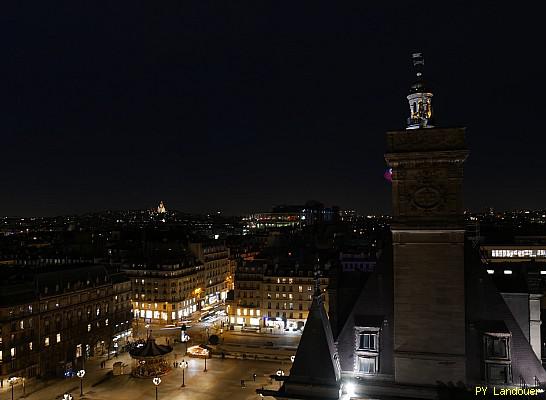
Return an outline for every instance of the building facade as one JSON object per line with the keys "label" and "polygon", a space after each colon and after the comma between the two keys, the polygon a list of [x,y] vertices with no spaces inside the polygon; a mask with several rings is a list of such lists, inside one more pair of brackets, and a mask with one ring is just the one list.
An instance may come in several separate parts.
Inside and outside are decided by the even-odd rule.
{"label": "building facade", "polygon": [[204,267],[204,285],[201,287],[202,291],[202,306],[212,305],[221,301],[225,301],[227,293],[230,289],[232,285],[231,276],[231,266],[229,248],[221,241],[215,240],[202,243],[190,243],[190,249],[194,255]]}
{"label": "building facade", "polygon": [[136,336],[145,336],[144,324],[156,324],[160,325],[173,324],[184,319],[199,309],[205,284],[205,272],[203,264],[190,255],[186,255],[175,260],[148,260],[123,266],[123,270],[130,279],[132,287],[132,299]]}
{"label": "building facade", "polygon": [[10,277],[2,289],[2,301],[0,311],[0,368],[2,380],[12,376],[26,378],[69,373],[85,366],[85,360],[91,357],[116,351],[125,344],[126,339],[131,333],[131,319],[130,282],[121,274],[110,271],[102,265],[65,265],[15,266],[10,269]]}
{"label": "building facade", "polygon": [[[297,331],[302,330],[305,325],[315,289],[315,271],[297,266],[293,267],[268,265],[265,260],[254,260],[237,268],[235,275],[235,282],[234,301],[228,311],[231,326]],[[319,281],[324,303],[328,306],[328,277],[320,277]]]}

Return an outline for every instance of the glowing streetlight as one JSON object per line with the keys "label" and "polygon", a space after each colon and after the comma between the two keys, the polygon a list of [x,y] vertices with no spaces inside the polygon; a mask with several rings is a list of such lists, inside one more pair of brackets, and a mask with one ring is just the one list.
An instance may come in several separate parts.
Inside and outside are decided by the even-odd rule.
{"label": "glowing streetlight", "polygon": [[355,396],[356,392],[356,388],[354,384],[350,382],[345,385],[345,391],[348,397],[350,398]]}
{"label": "glowing streetlight", "polygon": [[161,382],[161,378],[157,377],[154,377],[152,381],[155,386],[155,390],[156,400],[158,400],[158,387]]}
{"label": "glowing streetlight", "polygon": [[188,361],[187,363],[184,359],[180,364],[180,368],[182,368],[183,376],[183,377],[182,387],[185,387],[185,369],[189,368],[188,367]]}
{"label": "glowing streetlight", "polygon": [[[190,336],[186,334],[185,330],[182,330],[181,336],[181,340],[185,345],[185,355],[187,352],[187,344],[190,339]],[[185,328],[185,325],[184,326]]]}
{"label": "glowing streetlight", "polygon": [[82,369],[77,372],[77,375],[80,379],[80,397],[83,396],[83,379],[85,375],[86,371]]}
{"label": "glowing streetlight", "polygon": [[17,377],[12,377],[8,379],[8,383],[10,384],[11,388],[11,400],[14,400],[14,385],[15,385],[17,381]]}

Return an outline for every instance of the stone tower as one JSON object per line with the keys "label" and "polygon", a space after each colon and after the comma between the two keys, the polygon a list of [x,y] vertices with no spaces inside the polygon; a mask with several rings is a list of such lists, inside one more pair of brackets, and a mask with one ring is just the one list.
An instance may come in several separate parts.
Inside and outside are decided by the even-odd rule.
{"label": "stone tower", "polygon": [[412,85],[408,99],[411,113],[406,130],[387,132],[387,152],[384,157],[392,171],[393,222],[391,226],[393,242],[394,298],[394,363],[395,381],[399,383],[434,384],[438,382],[465,382],[465,329],[464,234],[462,192],[463,164],[468,154],[464,139],[465,128],[437,128],[432,125],[432,93],[425,84],[422,71],[424,63],[421,54],[417,52],[413,57],[417,73],[416,83]]}

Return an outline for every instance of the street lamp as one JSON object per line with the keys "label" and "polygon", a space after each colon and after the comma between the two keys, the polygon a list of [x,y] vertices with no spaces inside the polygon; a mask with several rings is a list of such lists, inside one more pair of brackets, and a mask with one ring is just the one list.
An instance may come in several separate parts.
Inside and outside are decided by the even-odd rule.
{"label": "street lamp", "polygon": [[184,359],[180,364],[180,368],[182,368],[183,376],[183,377],[182,387],[185,387],[185,369],[189,368],[188,367],[188,361],[187,363]]}
{"label": "street lamp", "polygon": [[80,397],[83,396],[83,379],[86,372],[84,369],[82,369],[77,372],[77,375],[80,379]]}
{"label": "street lamp", "polygon": [[8,383],[10,384],[11,388],[11,400],[14,400],[14,386],[17,381],[17,377],[12,377],[8,379]]}
{"label": "street lamp", "polygon": [[202,372],[207,372],[207,364],[208,352],[205,356],[204,361],[205,359],[204,371]]}
{"label": "street lamp", "polygon": [[185,331],[182,331],[181,337],[181,341],[185,344],[185,355],[187,352],[187,344],[190,339],[190,336],[185,333]]}
{"label": "street lamp", "polygon": [[152,381],[155,386],[155,390],[156,400],[158,400],[158,387],[161,382],[161,378],[157,377],[154,377]]}

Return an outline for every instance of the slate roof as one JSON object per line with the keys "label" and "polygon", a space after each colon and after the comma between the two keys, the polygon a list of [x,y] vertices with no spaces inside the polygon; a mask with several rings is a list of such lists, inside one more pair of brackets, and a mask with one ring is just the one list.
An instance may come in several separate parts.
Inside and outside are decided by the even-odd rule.
{"label": "slate roof", "polygon": [[338,384],[340,380],[340,372],[339,363],[328,318],[320,295],[315,295],[312,303],[304,330],[296,354],[289,376],[288,381],[334,385]]}
{"label": "slate roof", "polygon": [[385,247],[381,257],[378,261],[376,270],[371,273],[351,311],[348,318],[337,339],[337,346],[342,371],[353,371],[355,363],[355,327],[363,327],[367,326],[380,328],[380,340],[381,346],[379,356],[380,374],[384,376],[392,376],[394,372],[393,339],[393,290],[393,278],[392,247],[389,241]]}

